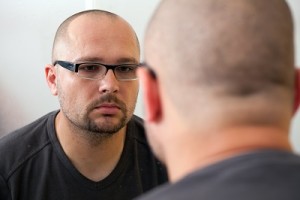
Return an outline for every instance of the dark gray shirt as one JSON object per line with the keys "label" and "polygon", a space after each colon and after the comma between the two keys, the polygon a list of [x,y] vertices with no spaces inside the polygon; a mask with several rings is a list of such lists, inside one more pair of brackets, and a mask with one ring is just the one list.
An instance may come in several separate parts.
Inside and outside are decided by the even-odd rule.
{"label": "dark gray shirt", "polygon": [[111,200],[118,199],[131,199],[166,181],[167,178],[165,170],[159,162],[154,157],[148,145],[144,134],[143,121],[135,115],[128,124],[124,149],[119,162],[110,175],[103,180],[98,182],[91,181],[82,175],[72,164],[64,152],[56,136],[54,125],[54,120],[57,112],[52,112],[32,123],[4,137],[0,141],[0,200],[78,200],[107,199]]}
{"label": "dark gray shirt", "polygon": [[140,200],[156,200],[160,199],[165,200],[300,200],[300,157],[294,154],[281,151],[264,150],[241,155],[220,162],[203,169],[197,171],[187,176],[175,184],[167,184],[138,199]]}

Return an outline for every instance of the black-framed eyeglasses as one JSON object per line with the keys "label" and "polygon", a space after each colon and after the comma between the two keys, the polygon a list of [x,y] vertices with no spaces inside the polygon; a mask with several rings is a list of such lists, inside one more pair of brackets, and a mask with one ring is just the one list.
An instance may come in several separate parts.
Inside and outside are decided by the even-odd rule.
{"label": "black-framed eyeglasses", "polygon": [[54,62],[54,66],[58,64],[62,67],[67,69],[77,74],[79,77],[92,80],[96,80],[103,79],[110,68],[113,71],[115,76],[117,80],[121,81],[125,81],[136,80],[137,78],[137,73],[136,75],[137,68],[141,65],[139,64],[126,64],[112,65],[108,65],[100,63],[92,62],[73,63],[71,62],[58,60]]}

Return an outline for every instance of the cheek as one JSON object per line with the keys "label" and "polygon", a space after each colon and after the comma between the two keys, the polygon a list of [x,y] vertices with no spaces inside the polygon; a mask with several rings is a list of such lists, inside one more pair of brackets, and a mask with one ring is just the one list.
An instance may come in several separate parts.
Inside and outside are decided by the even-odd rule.
{"label": "cheek", "polygon": [[62,102],[65,106],[70,106],[70,107],[74,106],[81,101],[83,101],[82,98],[84,98],[86,94],[84,94],[85,90],[82,86],[82,85],[77,84],[72,78],[65,78],[58,81],[58,95]]}
{"label": "cheek", "polygon": [[72,113],[79,116],[80,115],[86,111],[86,108],[89,104],[85,93],[84,89],[80,89],[65,87],[60,93],[59,98],[60,104],[63,110],[64,110],[67,112]]}
{"label": "cheek", "polygon": [[136,107],[137,100],[138,94],[138,85],[136,84],[133,85],[125,84],[121,87],[119,99],[123,101],[127,108],[127,115],[130,116],[133,114]]}
{"label": "cheek", "polygon": [[127,99],[131,99],[131,100],[136,98],[138,94],[139,88],[139,87],[138,83],[132,83],[130,84],[123,84],[121,87],[121,91],[123,92],[121,92],[124,96]]}
{"label": "cheek", "polygon": [[133,88],[132,86],[129,90],[128,88],[128,93],[127,93],[129,101],[134,103],[135,104],[137,100],[139,89],[138,85],[136,83],[136,86],[135,84]]}

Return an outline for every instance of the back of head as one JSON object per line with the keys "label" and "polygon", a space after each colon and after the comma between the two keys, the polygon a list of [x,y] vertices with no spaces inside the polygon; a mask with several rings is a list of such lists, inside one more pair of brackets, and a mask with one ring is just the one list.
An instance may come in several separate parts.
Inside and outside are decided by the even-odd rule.
{"label": "back of head", "polygon": [[265,1],[257,0],[179,0],[175,1],[165,0],[159,6],[149,24],[145,40],[145,58],[157,72],[162,89],[178,110],[179,115],[184,115],[189,120],[199,120],[199,116],[207,110],[218,113],[225,120],[239,121],[243,123],[276,123],[282,119],[282,114],[286,117],[292,114],[293,102],[294,72],[293,27],[291,13],[285,1],[281,0]]}

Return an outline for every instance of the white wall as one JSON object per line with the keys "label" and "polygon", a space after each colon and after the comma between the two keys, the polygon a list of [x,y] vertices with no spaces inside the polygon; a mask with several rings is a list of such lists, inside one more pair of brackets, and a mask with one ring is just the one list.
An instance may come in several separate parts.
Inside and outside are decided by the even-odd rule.
{"label": "white wall", "polygon": [[[59,108],[56,97],[51,96],[44,77],[44,65],[51,62],[51,50],[53,37],[58,26],[65,18],[76,12],[92,7],[103,9],[114,12],[122,16],[132,24],[143,46],[143,40],[144,30],[151,14],[159,0],[86,0],[67,1],[63,0],[17,0],[19,1],[0,0],[0,27],[1,32],[0,43],[0,103],[5,107],[1,111],[0,120],[6,124],[0,127],[0,134],[7,132],[26,124],[48,112]],[[300,48],[300,10],[300,0],[288,0],[294,13],[296,28],[296,49]],[[291,139],[297,151],[300,152],[300,112],[298,112],[294,119],[291,131]],[[142,100],[139,96],[136,114],[143,117],[143,111]],[[296,63],[300,67],[300,52],[297,51]]]}
{"label": "white wall", "polygon": [[11,1],[1,0],[0,13],[0,27],[1,32],[0,43],[0,85],[1,101],[1,109],[1,125],[4,121],[5,126],[1,126],[1,133],[9,131],[27,123],[50,111],[58,108],[58,104],[56,98],[51,95],[45,81],[44,74],[44,65],[51,62],[51,50],[52,42],[56,29],[60,22],[73,13],[84,9],[85,1],[78,1],[75,5],[73,1],[53,0],[25,0]]}

